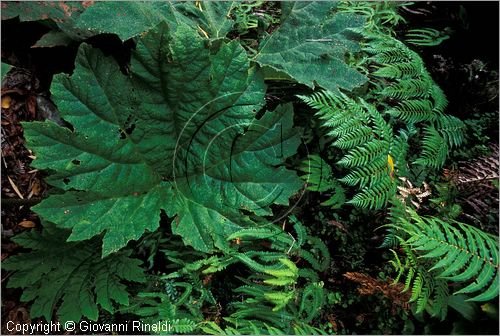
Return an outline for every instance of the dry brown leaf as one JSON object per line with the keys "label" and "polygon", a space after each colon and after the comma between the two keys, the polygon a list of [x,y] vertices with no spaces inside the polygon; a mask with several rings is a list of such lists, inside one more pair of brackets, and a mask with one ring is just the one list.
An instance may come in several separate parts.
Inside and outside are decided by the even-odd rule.
{"label": "dry brown leaf", "polygon": [[327,220],[327,223],[336,227],[340,230],[347,233],[348,232],[344,225],[341,223],[337,221],[333,220],[329,220],[328,222]]}
{"label": "dry brown leaf", "polygon": [[402,293],[404,285],[400,283],[392,284],[392,280],[384,281],[372,277],[366,274],[361,273],[357,272],[346,272],[343,276],[348,279],[359,284],[358,293],[362,295],[372,295],[378,292],[381,293],[392,301],[394,305],[401,307],[404,309],[409,309],[408,301],[409,301],[411,293]]}
{"label": "dry brown leaf", "polygon": [[33,183],[32,187],[32,191],[33,195],[37,196],[41,194],[40,193],[42,189],[40,182],[37,178]]}
{"label": "dry brown leaf", "polygon": [[22,199],[24,199],[23,195],[21,193],[18,188],[13,181],[8,175],[7,177],[9,182],[16,194]]}
{"label": "dry brown leaf", "polygon": [[32,228],[36,226],[36,225],[33,221],[27,220],[23,220],[25,221],[21,221],[18,225],[25,228]]}

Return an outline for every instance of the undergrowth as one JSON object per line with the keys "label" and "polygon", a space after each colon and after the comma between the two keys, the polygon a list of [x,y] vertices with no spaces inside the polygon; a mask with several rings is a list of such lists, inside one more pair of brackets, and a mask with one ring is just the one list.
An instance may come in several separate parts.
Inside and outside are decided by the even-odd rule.
{"label": "undergrowth", "polygon": [[[482,118],[463,121],[447,110],[448,100],[428,70],[417,48],[436,46],[448,40],[450,31],[419,27],[401,35],[398,27],[406,21],[400,10],[411,3],[371,2],[198,2],[76,3],[70,8],[33,3],[7,3],[1,19],[41,22],[51,29],[36,44],[40,47],[79,45],[73,73],[54,75],[50,94],[64,123],[48,121],[23,123],[28,145],[36,157],[32,167],[48,172],[46,180],[52,187],[48,197],[33,208],[44,226],[12,239],[28,251],[9,257],[1,266],[12,273],[7,286],[24,290],[20,300],[31,303],[30,317],[63,322],[89,320],[103,323],[138,320],[149,327],[168,320],[173,334],[278,334],[419,333],[419,323],[457,319],[477,321],[477,311],[491,309],[498,300],[498,237],[485,232],[479,216],[466,209],[489,211],[498,199],[498,157],[474,162],[475,154],[496,151],[481,129],[487,127]],[[130,60],[107,56],[91,42],[104,34],[113,34],[130,47]],[[460,197],[458,191],[488,186],[493,191],[476,202]],[[461,171],[457,164],[457,158],[470,161]],[[119,22],[109,17],[109,13],[123,16]]]}

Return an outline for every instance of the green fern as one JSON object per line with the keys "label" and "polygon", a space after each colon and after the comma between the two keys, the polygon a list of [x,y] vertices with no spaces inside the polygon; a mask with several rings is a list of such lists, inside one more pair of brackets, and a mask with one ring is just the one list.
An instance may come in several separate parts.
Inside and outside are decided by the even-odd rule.
{"label": "green fern", "polygon": [[70,321],[79,322],[83,317],[96,321],[99,316],[98,306],[110,313],[115,312],[116,304],[125,305],[129,304],[129,295],[124,281],[142,282],[146,280],[141,267],[141,260],[130,258],[130,250],[125,250],[102,259],[100,249],[102,243],[100,239],[78,242],[66,242],[69,232],[51,227],[46,223],[42,233],[32,231],[16,236],[13,240],[25,248],[33,249],[31,252],[13,256],[1,264],[3,269],[16,272],[9,279],[8,288],[24,288],[21,301],[34,301],[30,310],[31,318],[42,317],[51,322],[55,310],[61,322]]}
{"label": "green fern", "polygon": [[[161,250],[171,263],[172,273],[156,276],[156,286],[142,291],[137,295],[130,307],[123,307],[122,312],[138,315],[142,322],[151,324],[162,320],[183,321],[184,328],[175,331],[189,333],[200,330],[206,333],[272,334],[277,333],[284,334],[319,331],[307,324],[317,317],[324,303],[324,293],[317,271],[323,272],[331,265],[328,249],[320,239],[309,236],[306,229],[295,216],[290,216],[289,221],[293,226],[295,234],[284,232],[281,226],[270,224],[260,227],[242,229],[226,237],[229,242],[238,241],[231,248],[223,253],[208,255],[180,245],[179,241],[170,237],[162,240]],[[227,305],[228,316],[224,317],[224,326],[210,322],[202,323],[206,318],[202,312],[202,307],[218,305],[208,280],[232,265],[238,265],[239,276],[235,276],[232,281],[239,281],[241,285],[227,294],[234,301]],[[296,260],[301,260],[299,266]]]}
{"label": "green fern", "polygon": [[422,74],[422,70],[424,67],[422,61],[413,59],[411,62],[397,62],[389,64],[379,67],[379,69],[372,73],[373,76],[390,79],[400,79],[419,78]]}
{"label": "green fern", "polygon": [[381,34],[365,33],[361,33],[366,40],[363,50],[371,55],[366,66],[376,66],[377,70],[371,73],[374,80],[383,79],[382,88],[377,92],[381,98],[389,97],[398,101],[397,105],[390,108],[387,112],[408,123],[427,121],[432,121],[436,119],[436,113],[443,113],[448,103],[443,92],[432,79],[419,55],[410,49],[403,43],[391,37]]}
{"label": "green fern", "polygon": [[143,324],[153,326],[159,321],[168,321],[168,325],[172,328],[172,332],[176,334],[183,334],[190,333],[197,329],[197,322],[194,321],[195,319],[199,321],[202,319],[202,315],[194,316],[185,309],[181,308],[191,292],[192,286],[184,283],[179,285],[185,285],[186,291],[180,298],[180,300],[172,300],[167,294],[159,292],[143,292],[139,293],[130,307],[126,307],[121,310],[122,313],[134,314],[140,318]]}
{"label": "green fern", "polygon": [[446,108],[448,104],[448,101],[444,93],[441,88],[437,85],[432,85],[430,92],[430,97],[432,98],[433,102],[434,110],[438,113],[443,113]]}
{"label": "green fern", "polygon": [[461,145],[464,139],[465,124],[459,119],[455,117],[447,115],[439,115],[436,121],[436,127],[439,132],[443,137],[447,143],[451,147],[457,147]]}
{"label": "green fern", "polygon": [[411,99],[400,102],[397,106],[387,110],[387,114],[388,113],[408,123],[415,123],[425,121],[432,121],[436,118],[436,114],[433,110],[433,105],[431,101],[426,99]]}
{"label": "green fern", "polygon": [[397,147],[400,143],[394,141],[392,129],[373,105],[369,104],[362,100],[356,101],[343,94],[336,96],[330,92],[322,91],[307,97],[301,96],[299,97],[310,106],[318,110],[318,115],[324,122],[324,126],[332,129],[328,134],[337,138],[331,145],[347,151],[346,155],[337,164],[351,169],[351,173],[338,180],[350,186],[360,185],[361,192],[348,202],[360,207],[378,209],[382,208],[396,191],[396,186],[388,160],[392,152],[397,152]]}
{"label": "green fern", "polygon": [[428,272],[427,264],[419,262],[415,253],[407,246],[403,245],[402,247],[405,252],[405,262],[403,265],[398,254],[393,250],[391,250],[394,257],[391,263],[394,266],[398,273],[393,283],[401,282],[401,278],[404,277],[404,285],[403,292],[410,290],[411,295],[408,303],[415,303],[416,307],[416,313],[420,313],[426,310],[430,311],[433,316],[439,316],[443,321],[446,316],[448,293],[447,291],[448,285],[445,279],[435,278],[433,274]]}
{"label": "green fern", "polygon": [[380,91],[380,95],[390,97],[402,101],[409,99],[420,98],[427,98],[429,95],[432,86],[432,82],[428,78],[408,79],[404,79],[397,82],[389,86],[385,87]]}
{"label": "green fern", "polygon": [[436,169],[443,167],[447,157],[449,150],[448,144],[445,138],[441,136],[434,126],[430,125],[424,129],[424,134],[423,138],[422,145],[423,150],[420,156],[414,163],[430,167]]}
{"label": "green fern", "polygon": [[307,286],[304,289],[301,296],[301,300],[298,313],[302,318],[301,320],[306,323],[310,323],[320,312],[324,302],[325,293],[324,292],[322,283],[312,283]]}
{"label": "green fern", "polygon": [[334,209],[340,208],[345,202],[345,191],[333,176],[331,167],[318,155],[309,155],[299,168],[305,174],[301,176],[302,180],[307,183],[307,190],[318,192],[331,192],[333,195],[328,200],[321,203],[324,206],[329,206]]}
{"label": "green fern", "polygon": [[488,301],[498,296],[498,283],[499,279],[498,270],[498,238],[483,232],[477,228],[458,222],[452,221],[453,225],[433,217],[429,218],[421,217],[412,210],[408,210],[411,216],[410,220],[402,219],[398,226],[410,237],[402,240],[402,244],[418,254],[422,258],[432,263],[430,270],[436,272],[435,278],[464,284],[463,288],[454,293],[461,294],[478,293],[469,300],[476,301]]}
{"label": "green fern", "polygon": [[446,115],[438,114],[434,124],[426,126],[424,130],[424,134],[422,144],[422,153],[415,163],[437,169],[441,168],[445,162],[451,147],[458,147],[463,143],[465,126],[462,121],[455,117]]}
{"label": "green fern", "polygon": [[405,36],[406,37],[405,41],[408,43],[419,46],[437,46],[450,37],[447,31],[439,31],[435,29],[431,28],[425,28],[421,29],[412,29],[407,32]]}

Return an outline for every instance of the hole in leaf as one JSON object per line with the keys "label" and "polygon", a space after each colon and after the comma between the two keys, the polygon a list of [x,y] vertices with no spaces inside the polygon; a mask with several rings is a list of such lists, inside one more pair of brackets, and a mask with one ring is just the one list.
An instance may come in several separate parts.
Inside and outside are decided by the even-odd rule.
{"label": "hole in leaf", "polygon": [[70,161],[75,165],[80,165],[81,161],[75,159],[75,160]]}
{"label": "hole in leaf", "polygon": [[135,128],[135,124],[131,124],[128,128],[127,127],[125,131],[129,136],[132,133]]}
{"label": "hole in leaf", "polygon": [[68,184],[70,181],[70,179],[68,178],[64,178],[63,181],[64,184]]}

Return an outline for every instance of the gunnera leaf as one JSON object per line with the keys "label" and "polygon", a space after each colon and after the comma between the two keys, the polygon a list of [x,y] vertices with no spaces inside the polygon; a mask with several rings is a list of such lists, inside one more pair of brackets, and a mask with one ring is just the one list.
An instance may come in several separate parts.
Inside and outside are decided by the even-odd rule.
{"label": "gunnera leaf", "polygon": [[290,76],[299,82],[313,88],[318,85],[333,92],[338,92],[338,88],[351,90],[361,85],[367,81],[366,77],[348,66],[345,61],[346,51],[357,51],[359,48],[356,42],[348,38],[347,32],[349,28],[363,27],[364,17],[355,14],[341,13],[332,14],[334,4],[328,1],[320,2],[282,2],[283,12],[281,19],[281,26],[261,43],[261,47],[254,60],[263,66],[269,66]]}
{"label": "gunnera leaf", "polygon": [[129,39],[158,25],[161,21],[166,20],[173,21],[174,18],[170,2],[162,1],[155,2],[135,1],[98,1],[84,11],[78,18],[75,23],[75,28],[84,31],[92,31],[94,35],[101,33],[110,33],[117,34],[122,41]]}
{"label": "gunnera leaf", "polygon": [[234,25],[234,20],[231,19],[231,13],[238,3],[234,1],[202,1],[196,2],[188,1],[186,2],[174,2],[173,5],[177,20],[185,23],[190,26],[198,26],[201,34],[205,35],[206,38],[215,39],[224,38]]}
{"label": "gunnera leaf", "polygon": [[54,30],[47,33],[37,42],[36,47],[49,47],[57,45],[66,45],[73,40],[80,41],[93,36],[104,33],[115,34],[123,41],[136,36],[154,27],[163,21],[167,21],[175,25],[176,19],[170,2],[122,1],[107,1],[103,2],[85,1],[36,1],[24,2],[19,2],[2,3],[2,20],[18,17],[20,21],[36,21],[49,20],[60,30]]}
{"label": "gunnera leaf", "polygon": [[86,6],[84,6],[83,2],[71,1],[39,1],[35,3],[31,2],[15,1],[2,3],[1,18],[3,20],[18,17],[20,21],[36,21],[50,19],[56,22],[64,22],[76,17],[83,12]]}
{"label": "gunnera leaf", "polygon": [[248,217],[243,215],[241,209],[259,216],[271,214],[270,204],[288,204],[288,200],[302,185],[295,173],[283,167],[284,159],[294,154],[299,143],[299,130],[292,125],[293,112],[290,105],[280,107],[256,120],[256,114],[263,107],[265,87],[261,77],[250,64],[243,48],[234,40],[213,51],[195,29],[180,23],[174,32],[162,24],[141,36],[132,55],[129,76],[122,74],[113,59],[84,44],[79,50],[73,76],[57,75],[50,90],[62,116],[72,126],[73,130],[48,122],[24,123],[28,144],[37,156],[33,166],[50,171],[47,182],[63,190],[62,194],[52,195],[34,208],[40,216],[62,228],[73,229],[68,241],[85,240],[104,232],[103,257],[118,250],[130,240],[139,238],[144,232],[157,230],[161,208],[175,218],[172,229],[188,244],[201,251],[227,247],[226,236],[243,226],[252,225]]}
{"label": "gunnera leaf", "polygon": [[128,304],[129,297],[124,281],[145,282],[145,276],[141,267],[142,261],[129,257],[131,251],[122,251],[102,259],[99,249],[101,242],[97,237],[88,241],[65,243],[69,233],[65,230],[56,229],[50,225],[45,225],[41,234],[33,230],[17,236],[12,240],[26,248],[31,248],[31,252],[13,256],[1,264],[3,269],[16,271],[9,279],[8,287],[12,288],[16,287],[24,289],[21,301],[34,301],[30,311],[30,318],[42,317],[51,322],[54,309],[59,304],[58,315],[63,324],[66,321],[80,321],[82,316],[95,321],[99,318],[98,305],[110,313],[114,312],[113,302],[124,305]]}

